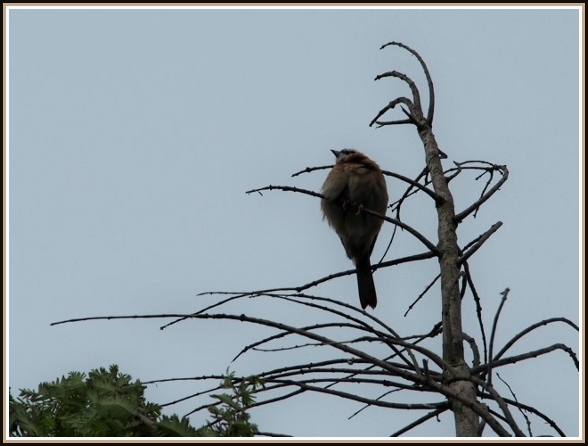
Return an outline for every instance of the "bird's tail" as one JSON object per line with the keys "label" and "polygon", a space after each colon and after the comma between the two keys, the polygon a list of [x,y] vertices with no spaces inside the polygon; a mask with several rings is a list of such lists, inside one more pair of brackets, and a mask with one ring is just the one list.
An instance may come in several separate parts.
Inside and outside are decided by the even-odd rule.
{"label": "bird's tail", "polygon": [[363,260],[357,263],[356,267],[357,269],[357,279],[359,296],[362,309],[364,309],[368,306],[375,308],[377,304],[377,296],[372,274],[370,261],[368,256],[367,260]]}

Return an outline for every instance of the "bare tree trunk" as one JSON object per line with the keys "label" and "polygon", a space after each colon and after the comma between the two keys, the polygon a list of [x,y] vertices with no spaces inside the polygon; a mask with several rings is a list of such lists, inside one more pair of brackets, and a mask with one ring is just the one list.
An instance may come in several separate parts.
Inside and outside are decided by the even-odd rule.
{"label": "bare tree trunk", "polygon": [[[424,144],[426,156],[426,161],[434,189],[439,198],[437,205],[438,220],[439,256],[441,276],[443,343],[443,358],[451,369],[445,371],[445,377],[448,382],[449,387],[473,403],[476,399],[476,390],[472,382],[468,380],[470,374],[470,370],[464,359],[463,341],[461,315],[461,299],[458,282],[460,276],[459,257],[459,249],[457,241],[455,212],[453,198],[444,175],[439,150],[430,126],[427,122],[420,122],[419,127],[419,134]],[[451,400],[456,428],[456,436],[463,437],[471,437],[478,436],[479,421],[476,413],[459,401]]]}

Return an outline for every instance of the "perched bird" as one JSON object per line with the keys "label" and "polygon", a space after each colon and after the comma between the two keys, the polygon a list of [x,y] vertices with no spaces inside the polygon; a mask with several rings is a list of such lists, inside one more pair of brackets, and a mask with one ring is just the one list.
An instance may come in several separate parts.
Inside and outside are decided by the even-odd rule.
{"label": "perched bird", "polygon": [[375,308],[377,304],[377,297],[372,275],[370,257],[378,234],[384,220],[362,212],[362,207],[385,215],[388,202],[388,196],[385,178],[379,166],[364,154],[352,149],[344,149],[340,151],[332,150],[336,158],[336,163],[328,175],[322,187],[322,193],[324,197],[321,201],[323,216],[339,236],[348,256],[355,264],[357,271],[357,279],[360,302],[363,310],[368,306]]}

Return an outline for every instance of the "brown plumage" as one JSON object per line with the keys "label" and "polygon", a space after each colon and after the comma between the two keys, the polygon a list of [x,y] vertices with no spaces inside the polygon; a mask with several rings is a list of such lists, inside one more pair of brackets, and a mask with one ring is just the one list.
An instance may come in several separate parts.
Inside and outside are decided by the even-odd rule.
{"label": "brown plumage", "polygon": [[377,303],[377,297],[372,275],[370,257],[378,234],[382,225],[383,220],[360,211],[362,207],[385,215],[388,202],[387,188],[384,176],[378,165],[364,154],[351,149],[344,149],[340,151],[332,150],[337,159],[335,165],[328,175],[322,187],[322,193],[324,197],[321,201],[321,207],[324,217],[339,236],[347,254],[356,266],[359,297],[362,308],[365,309],[368,305],[375,309]]}

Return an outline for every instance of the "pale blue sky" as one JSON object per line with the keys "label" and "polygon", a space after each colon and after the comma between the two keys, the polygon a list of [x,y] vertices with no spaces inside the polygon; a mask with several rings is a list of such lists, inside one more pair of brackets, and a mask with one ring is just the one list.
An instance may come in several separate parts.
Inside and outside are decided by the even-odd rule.
{"label": "pale blue sky", "polygon": [[[227,366],[241,374],[277,367],[284,357],[256,353],[229,364],[244,345],[269,332],[240,324],[187,321],[160,332],[161,321],[87,322],[51,327],[50,322],[85,316],[193,312],[203,304],[195,294],[211,290],[251,290],[302,284],[351,267],[336,236],[321,219],[318,199],[279,191],[249,196],[244,191],[274,183],[318,190],[327,173],[321,170],[292,179],[290,175],[306,167],[332,164],[331,148],[357,147],[385,168],[414,178],[423,167],[423,150],[414,127],[368,128],[369,122],[390,99],[410,93],[399,80],[372,81],[377,74],[395,69],[412,76],[426,93],[417,60],[398,49],[378,50],[386,42],[398,40],[417,50],[429,65],[436,89],[435,137],[449,158],[446,162],[481,159],[509,166],[510,179],[477,216],[460,227],[459,239],[463,245],[500,220],[505,224],[470,262],[489,328],[503,289],[511,289],[497,341],[503,343],[530,324],[559,315],[580,324],[579,203],[580,144],[579,87],[579,15],[577,10],[448,10],[436,9],[270,10],[10,9],[9,24],[9,383],[13,391],[78,370],[83,371],[115,363],[135,378],[147,380],[225,372]],[[360,406],[328,397],[309,395],[251,412],[261,430],[301,436],[386,436],[423,414],[370,409],[347,421]],[[550,414],[569,436],[579,435],[578,376],[569,358],[561,352],[500,370],[520,400]],[[441,317],[437,288],[404,318],[406,309],[435,275],[435,261],[379,271],[374,275],[380,303],[373,313],[403,335],[427,332]],[[236,311],[305,326],[313,323],[315,315],[257,298],[232,307]],[[541,328],[513,350],[513,354],[562,342],[579,352],[579,335],[565,325]],[[435,242],[434,211],[427,200],[416,201],[403,216]],[[357,304],[354,278],[347,277],[310,291]],[[161,404],[195,391],[195,383],[149,387],[148,398]],[[453,184],[457,208],[462,210],[483,186],[466,177]],[[445,415],[409,435],[450,436],[454,431],[452,417]],[[387,256],[391,259],[423,251],[404,233]],[[471,295],[464,305],[464,331],[478,336]],[[392,229],[386,224],[373,255],[382,254]],[[388,178],[391,201],[404,191],[403,184]],[[181,415],[201,403],[189,402],[169,410]],[[535,418],[534,433],[555,434]]]}

